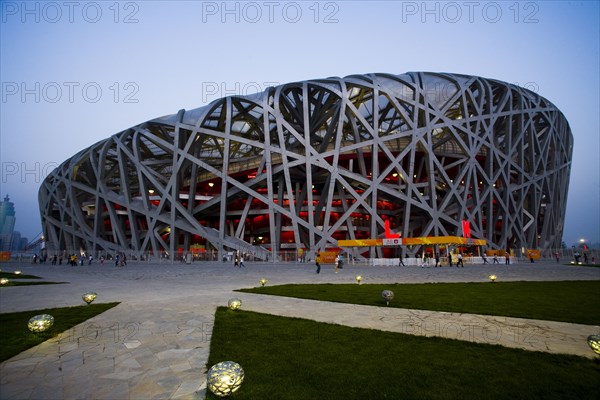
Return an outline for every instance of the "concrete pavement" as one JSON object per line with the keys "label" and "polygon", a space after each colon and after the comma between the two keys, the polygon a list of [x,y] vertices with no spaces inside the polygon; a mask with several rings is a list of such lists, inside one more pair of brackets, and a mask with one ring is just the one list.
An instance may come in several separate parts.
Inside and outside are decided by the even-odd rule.
{"label": "concrete pavement", "polygon": [[547,352],[575,354],[592,358],[593,354],[584,341],[588,334],[597,333],[598,328],[583,325],[512,318],[352,305],[233,292],[240,288],[258,286],[259,278],[266,277],[271,285],[287,283],[353,283],[355,275],[362,274],[364,283],[472,282],[485,281],[490,273],[495,273],[499,280],[600,280],[600,269],[565,266],[549,262],[493,266],[468,265],[464,268],[376,267],[349,265],[335,275],[332,266],[324,266],[320,275],[315,274],[313,264],[247,264],[247,269],[235,269],[231,264],[213,263],[176,264],[132,263],[121,269],[110,264],[79,267],[2,263],[0,268],[6,272],[19,268],[23,273],[41,276],[46,280],[68,282],[68,284],[0,288],[0,313],[84,304],[80,296],[89,289],[98,293],[97,302],[121,301],[120,305],[63,333],[59,336],[0,364],[0,399],[204,399],[206,368],[215,309],[233,296],[243,299],[243,309],[337,324],[427,336],[437,336]]}

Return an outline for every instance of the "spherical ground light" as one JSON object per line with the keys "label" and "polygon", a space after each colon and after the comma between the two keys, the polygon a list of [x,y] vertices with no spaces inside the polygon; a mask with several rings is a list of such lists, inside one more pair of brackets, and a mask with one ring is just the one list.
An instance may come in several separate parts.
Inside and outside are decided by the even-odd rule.
{"label": "spherical ground light", "polygon": [[389,305],[389,303],[394,297],[394,293],[390,290],[385,290],[383,291],[382,291],[381,295],[384,300],[386,300],[386,304]]}
{"label": "spherical ground light", "polygon": [[362,280],[363,279],[361,275],[357,275],[355,278],[356,282],[359,284],[361,284]]}
{"label": "spherical ground light", "polygon": [[261,278],[259,282],[263,288],[268,281],[267,279],[263,278],[262,279]]}
{"label": "spherical ground light", "polygon": [[488,278],[489,278],[491,282],[495,282],[497,278],[497,276],[493,274],[489,275]]}
{"label": "spherical ground light", "polygon": [[600,335],[589,335],[587,339],[587,343],[596,354],[600,355]]}
{"label": "spherical ground light", "polygon": [[232,361],[225,361],[214,365],[209,370],[207,374],[207,387],[212,393],[220,397],[229,396],[240,388],[244,378],[244,372],[242,368],[239,364]]}
{"label": "spherical ground light", "polygon": [[33,332],[38,333],[43,332],[49,329],[53,325],[54,321],[54,317],[48,314],[41,314],[33,317],[28,321],[28,328]]}
{"label": "spherical ground light", "polygon": [[6,278],[0,278],[0,285],[5,285],[9,283],[9,280]]}
{"label": "spherical ground light", "polygon": [[16,275],[20,275],[21,273],[21,271],[19,270],[15,270],[14,273]]}
{"label": "spherical ground light", "polygon": [[243,302],[239,299],[235,298],[228,300],[228,308],[231,310],[237,310],[241,307],[242,303]]}
{"label": "spherical ground light", "polygon": [[92,303],[97,297],[97,293],[93,292],[88,292],[83,295],[82,298],[88,305]]}

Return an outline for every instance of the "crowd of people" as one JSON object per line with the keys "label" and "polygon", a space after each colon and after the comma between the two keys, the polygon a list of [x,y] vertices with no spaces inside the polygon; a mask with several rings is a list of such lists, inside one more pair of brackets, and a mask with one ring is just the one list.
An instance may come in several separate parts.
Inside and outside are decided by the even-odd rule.
{"label": "crowd of people", "polygon": [[[77,266],[91,265],[94,261],[94,257],[91,255],[80,254],[79,256],[73,253],[69,254],[54,254],[51,258],[46,255],[40,256],[36,254],[33,255],[31,260],[32,264],[45,264],[50,258],[50,264],[53,265],[63,265]],[[127,256],[123,253],[118,253],[114,258],[116,267],[122,267],[127,265]],[[99,264],[104,265],[106,259],[104,256],[100,256],[98,260]]]}

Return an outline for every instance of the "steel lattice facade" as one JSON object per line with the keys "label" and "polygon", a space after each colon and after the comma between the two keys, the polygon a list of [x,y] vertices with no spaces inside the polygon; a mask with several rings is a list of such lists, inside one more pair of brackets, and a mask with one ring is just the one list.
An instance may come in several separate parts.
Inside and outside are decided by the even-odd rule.
{"label": "steel lattice facade", "polygon": [[[46,178],[38,192],[44,233],[50,249],[76,251],[176,252],[195,246],[223,251],[236,249],[261,255],[285,249],[303,249],[309,253],[337,246],[337,240],[383,237],[385,220],[404,237],[461,235],[462,220],[469,220],[472,237],[486,239],[492,248],[557,248],[561,243],[571,162],[573,138],[566,118],[552,103],[527,89],[495,80],[455,74],[408,73],[400,75],[371,74],[297,82],[272,87],[257,95],[225,97],[200,108],[144,122],[93,145],[65,161]],[[382,256],[383,248],[371,248],[369,256]]]}

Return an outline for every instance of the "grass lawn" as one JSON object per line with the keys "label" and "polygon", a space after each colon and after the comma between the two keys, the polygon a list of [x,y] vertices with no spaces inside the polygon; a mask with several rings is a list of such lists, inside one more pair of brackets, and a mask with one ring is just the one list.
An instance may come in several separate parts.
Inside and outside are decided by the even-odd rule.
{"label": "grass lawn", "polygon": [[69,282],[61,282],[41,281],[30,281],[26,282],[10,280],[7,284],[2,285],[1,287],[22,286],[38,285],[59,284],[65,284]]}
{"label": "grass lawn", "polygon": [[589,263],[585,264],[586,263],[578,264],[572,263],[570,264],[564,264],[566,265],[580,267],[600,267],[600,264],[593,264]]}
{"label": "grass lawn", "polygon": [[[556,355],[439,338],[429,338],[321,323],[301,319],[280,317],[240,310],[233,311],[221,306],[216,313],[208,366],[227,360],[238,362],[245,370],[245,378],[240,390],[233,395],[233,399],[326,400],[434,399],[600,399],[600,362],[576,356]],[[219,399],[211,393],[207,393],[207,399]]]}
{"label": "grass lawn", "polygon": [[[27,349],[37,345],[71,328],[76,325],[89,319],[119,304],[117,301],[112,303],[102,303],[79,306],[11,313],[6,313],[0,314],[0,336],[2,344],[0,347],[0,361],[3,361]],[[33,333],[28,329],[27,324],[30,318],[39,314],[49,314],[53,316],[55,320],[53,325],[48,331],[40,333]]]}
{"label": "grass lawn", "polygon": [[39,277],[34,275],[20,274],[15,274],[11,272],[0,272],[0,278],[15,279],[42,279]]}
{"label": "grass lawn", "polygon": [[268,286],[240,290],[247,292],[355,304],[385,306],[385,302],[380,295],[383,290],[388,289],[393,291],[395,296],[388,307],[392,307],[514,317],[559,321],[592,325],[600,325],[600,308],[597,304],[600,300],[600,281],[568,281],[528,282],[511,282],[396,284],[319,284],[315,285],[303,284],[295,284],[276,286]]}
{"label": "grass lawn", "polygon": [[[25,282],[19,280],[35,279],[43,279],[39,277],[34,275],[21,274],[17,274],[6,272],[0,272],[0,278],[5,278],[9,279],[9,282],[5,284],[0,286],[0,287],[21,286],[37,285],[56,284],[63,284],[69,282],[61,282],[39,281],[27,281]],[[18,279],[18,281],[14,279]]]}

